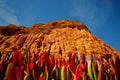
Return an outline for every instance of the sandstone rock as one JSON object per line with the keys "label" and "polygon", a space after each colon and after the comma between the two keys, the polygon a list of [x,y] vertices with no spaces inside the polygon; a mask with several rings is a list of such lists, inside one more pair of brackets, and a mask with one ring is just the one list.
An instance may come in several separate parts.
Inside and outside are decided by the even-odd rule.
{"label": "sandstone rock", "polygon": [[87,54],[103,55],[104,54],[118,54],[118,52],[114,49],[101,40],[97,37],[92,34],[86,26],[76,21],[64,20],[60,20],[62,21],[58,21],[50,22],[46,24],[36,24],[32,27],[28,28],[26,28],[22,26],[9,25],[7,26],[0,26],[0,53],[4,53],[11,52],[14,50],[19,49],[23,50],[26,49],[30,51],[30,52],[34,52],[39,53],[37,52],[47,51],[49,52],[56,57],[60,57],[63,56],[63,57],[70,53],[77,52]]}

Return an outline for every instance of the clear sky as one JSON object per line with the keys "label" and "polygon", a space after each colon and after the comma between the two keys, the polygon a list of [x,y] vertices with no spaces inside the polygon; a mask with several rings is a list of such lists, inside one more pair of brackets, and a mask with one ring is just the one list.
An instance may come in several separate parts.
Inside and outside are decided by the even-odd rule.
{"label": "clear sky", "polygon": [[76,20],[81,22],[85,24],[90,29],[93,34],[97,36],[102,40],[113,47],[114,48],[119,52],[120,52],[120,0],[0,0],[0,25],[4,25],[5,26],[9,24],[14,24],[23,26],[30,27],[34,24],[39,23],[45,23],[56,20],[68,19],[72,20]]}

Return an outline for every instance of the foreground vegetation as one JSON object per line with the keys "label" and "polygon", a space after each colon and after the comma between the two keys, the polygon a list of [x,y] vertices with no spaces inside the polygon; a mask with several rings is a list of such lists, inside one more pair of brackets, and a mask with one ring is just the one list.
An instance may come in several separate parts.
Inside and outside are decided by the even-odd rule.
{"label": "foreground vegetation", "polygon": [[67,57],[63,58],[56,59],[55,57],[47,52],[37,53],[24,52],[19,50],[17,50],[12,53],[0,54],[0,80],[120,80],[120,59],[118,55],[111,54],[107,54],[103,56],[99,55],[100,56],[89,55],[77,53],[73,53],[68,55]]}

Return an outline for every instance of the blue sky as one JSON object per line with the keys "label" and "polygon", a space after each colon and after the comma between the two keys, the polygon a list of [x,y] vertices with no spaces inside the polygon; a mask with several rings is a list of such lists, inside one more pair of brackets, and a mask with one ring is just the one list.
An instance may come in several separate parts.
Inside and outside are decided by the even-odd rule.
{"label": "blue sky", "polygon": [[0,25],[4,25],[13,24],[20,25],[24,26],[29,27],[37,23],[45,23],[56,20],[68,19],[72,20],[76,20],[81,22],[85,24],[90,29],[92,33],[99,37],[99,38],[105,42],[110,45],[118,51],[120,52],[120,46],[119,48],[120,42],[120,2],[119,0],[0,0]]}

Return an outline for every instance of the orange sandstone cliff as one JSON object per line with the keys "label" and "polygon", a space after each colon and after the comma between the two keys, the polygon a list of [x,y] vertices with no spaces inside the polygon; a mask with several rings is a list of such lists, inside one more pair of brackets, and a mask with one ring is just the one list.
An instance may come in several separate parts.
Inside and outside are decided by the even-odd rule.
{"label": "orange sandstone cliff", "polygon": [[0,53],[6,53],[11,52],[14,50],[18,49],[22,50],[26,49],[30,51],[31,52],[39,52],[46,51],[51,52],[49,53],[53,55],[56,57],[65,56],[69,54],[70,53],[77,52],[85,54],[94,54],[96,55],[101,54],[99,55],[108,54],[118,54],[118,52],[110,46],[91,33],[87,27],[83,24],[79,22],[75,21],[65,20],[60,20],[62,21],[58,21],[50,22],[46,24],[36,24],[29,28],[28,28],[21,26],[17,26],[12,24],[7,26],[0,26]]}

